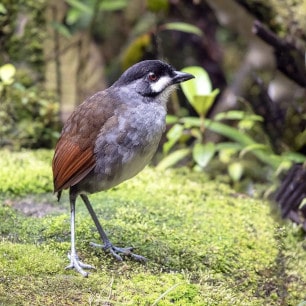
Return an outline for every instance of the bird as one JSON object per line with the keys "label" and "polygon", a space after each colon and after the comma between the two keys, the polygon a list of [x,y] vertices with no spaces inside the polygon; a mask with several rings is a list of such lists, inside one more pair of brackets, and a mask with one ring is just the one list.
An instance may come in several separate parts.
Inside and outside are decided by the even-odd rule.
{"label": "bird", "polygon": [[89,274],[87,269],[95,269],[91,265],[84,263],[79,259],[76,248],[75,223],[76,200],[78,196],[82,199],[98,231],[103,244],[89,243],[95,247],[99,247],[111,253],[117,260],[122,261],[122,255],[128,255],[132,258],[139,261],[146,261],[146,257],[133,253],[133,247],[120,248],[112,244],[102,226],[89,200],[89,194],[107,190],[131,178],[140,172],[151,160],[157,149],[166,126],[167,102],[170,94],[178,84],[195,77],[191,74],[175,70],[170,64],[160,60],[145,60],[135,64],[126,70],[111,86],[104,90],[96,93],[77,106],[65,123],[56,146],[52,162],[54,190],[59,202],[63,190],[69,189],[71,244],[71,249],[68,255],[70,263],[65,269],[74,269],[86,278]]}

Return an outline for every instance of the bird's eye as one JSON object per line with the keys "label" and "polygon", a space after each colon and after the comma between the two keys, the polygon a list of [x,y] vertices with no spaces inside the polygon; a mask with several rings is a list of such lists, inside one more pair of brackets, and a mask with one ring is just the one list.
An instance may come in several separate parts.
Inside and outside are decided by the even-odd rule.
{"label": "bird's eye", "polygon": [[153,72],[149,73],[148,77],[149,81],[154,82],[158,80],[158,76],[154,73]]}

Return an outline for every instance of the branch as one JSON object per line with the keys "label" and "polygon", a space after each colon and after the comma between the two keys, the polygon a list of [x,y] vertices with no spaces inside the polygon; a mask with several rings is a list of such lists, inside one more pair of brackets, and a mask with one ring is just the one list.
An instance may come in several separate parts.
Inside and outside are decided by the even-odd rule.
{"label": "branch", "polygon": [[291,79],[301,86],[306,88],[306,79],[305,58],[305,53],[292,43],[284,39],[279,38],[277,35],[267,28],[259,21],[255,21],[253,25],[253,33],[255,34],[268,44],[274,48],[275,57],[276,57],[277,68]]}

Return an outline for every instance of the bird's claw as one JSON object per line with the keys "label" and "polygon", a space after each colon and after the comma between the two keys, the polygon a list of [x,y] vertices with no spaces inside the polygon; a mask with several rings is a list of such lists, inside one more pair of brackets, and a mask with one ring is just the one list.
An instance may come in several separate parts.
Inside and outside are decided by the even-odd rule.
{"label": "bird's claw", "polygon": [[82,276],[87,277],[88,277],[88,272],[87,272],[82,269],[95,269],[94,267],[88,264],[86,264],[80,261],[77,255],[78,254],[70,255],[72,254],[68,254],[68,258],[70,259],[70,264],[64,268],[67,269],[74,269],[78,271]]}
{"label": "bird's claw", "polygon": [[107,251],[107,250],[119,261],[123,261],[122,257],[117,253],[121,253],[122,255],[129,256],[138,261],[142,262],[146,262],[147,260],[148,259],[140,255],[133,253],[133,247],[120,248],[120,247],[113,246],[111,243],[102,245],[91,242],[90,245],[94,247],[101,248],[105,251]]}

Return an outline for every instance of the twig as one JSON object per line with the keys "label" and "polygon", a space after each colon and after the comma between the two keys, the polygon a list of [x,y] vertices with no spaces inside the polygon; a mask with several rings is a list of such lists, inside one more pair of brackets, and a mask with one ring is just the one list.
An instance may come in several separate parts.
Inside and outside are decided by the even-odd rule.
{"label": "twig", "polygon": [[157,305],[158,302],[162,299],[173,290],[178,286],[182,284],[183,283],[178,283],[174,285],[167,290],[157,298],[151,306],[153,306]]}

